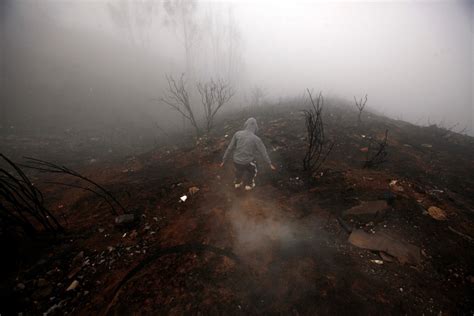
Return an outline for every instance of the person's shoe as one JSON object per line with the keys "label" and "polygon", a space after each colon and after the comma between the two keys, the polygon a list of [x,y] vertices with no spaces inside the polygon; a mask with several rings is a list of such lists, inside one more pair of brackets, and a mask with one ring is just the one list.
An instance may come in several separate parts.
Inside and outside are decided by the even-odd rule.
{"label": "person's shoe", "polygon": [[253,186],[247,185],[245,187],[246,192],[247,191],[249,191],[253,189]]}
{"label": "person's shoe", "polygon": [[239,183],[235,183],[234,185],[235,189],[237,189],[241,187],[243,183],[241,182]]}

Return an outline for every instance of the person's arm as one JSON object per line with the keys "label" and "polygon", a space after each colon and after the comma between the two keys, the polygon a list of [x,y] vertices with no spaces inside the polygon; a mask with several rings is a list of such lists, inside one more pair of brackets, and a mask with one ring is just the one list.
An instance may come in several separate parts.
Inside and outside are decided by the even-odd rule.
{"label": "person's arm", "polygon": [[276,168],[272,163],[270,158],[269,157],[265,146],[260,138],[257,138],[256,145],[258,150],[264,159],[269,165],[272,170],[276,170]]}
{"label": "person's arm", "polygon": [[234,135],[231,140],[231,141],[228,146],[224,154],[221,164],[221,166],[223,166],[227,159],[230,152],[234,149],[236,142],[236,134],[234,134]]}

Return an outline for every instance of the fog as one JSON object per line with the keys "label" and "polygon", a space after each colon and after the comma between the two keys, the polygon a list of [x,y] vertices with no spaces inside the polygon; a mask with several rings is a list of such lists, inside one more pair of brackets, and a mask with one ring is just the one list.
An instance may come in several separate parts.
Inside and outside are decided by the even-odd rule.
{"label": "fog", "polygon": [[252,104],[252,92],[258,87],[267,102],[301,94],[308,87],[322,92],[326,96],[335,96],[349,100],[368,94],[368,107],[385,115],[422,125],[435,124],[450,126],[458,123],[458,129],[466,128],[469,134],[473,134],[473,32],[474,5],[471,1],[237,1],[160,2],[148,0],[86,1],[42,1],[4,0],[1,4],[1,128],[80,127],[121,123],[148,126],[155,122],[168,129],[181,122],[180,115],[160,101],[166,89],[165,75],[180,76],[183,72],[189,85],[212,78],[226,80],[236,92],[228,108],[242,108]]}

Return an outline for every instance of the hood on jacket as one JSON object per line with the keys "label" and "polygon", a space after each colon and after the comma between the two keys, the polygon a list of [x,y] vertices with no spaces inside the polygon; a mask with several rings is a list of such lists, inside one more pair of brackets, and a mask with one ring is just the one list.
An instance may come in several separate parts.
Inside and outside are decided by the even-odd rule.
{"label": "hood on jacket", "polygon": [[244,129],[248,131],[250,131],[255,134],[258,131],[258,127],[257,122],[255,118],[252,117],[248,119],[247,120],[244,125]]}

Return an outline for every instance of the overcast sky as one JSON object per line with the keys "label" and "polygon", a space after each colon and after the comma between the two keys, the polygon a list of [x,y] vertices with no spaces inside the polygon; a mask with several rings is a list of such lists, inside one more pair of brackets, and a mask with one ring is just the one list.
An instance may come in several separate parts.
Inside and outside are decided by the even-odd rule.
{"label": "overcast sky", "polygon": [[[369,95],[369,106],[394,117],[422,124],[443,122],[447,125],[456,123],[474,130],[473,79],[473,29],[474,7],[471,1],[269,1],[214,1],[212,5],[230,5],[240,32],[242,55],[242,90],[255,86],[264,87],[269,98],[299,95],[307,88],[321,90],[326,96],[335,95],[352,100],[353,96]],[[92,51],[98,38],[126,46],[126,36],[115,29],[106,8],[107,1],[54,0],[47,3],[37,0],[13,0],[14,4],[27,4],[37,8],[36,21],[43,16],[62,28],[73,29],[77,34],[77,45]],[[161,66],[150,64],[146,66],[148,73],[155,72],[154,77],[164,77],[164,72],[183,63],[183,53],[179,42],[161,21],[165,11],[159,7],[153,25],[146,31],[150,43],[145,47],[132,46],[131,50],[144,50],[151,60],[160,60]],[[28,31],[40,33],[28,15],[23,15],[24,30],[19,37],[27,37]],[[44,36],[39,44],[29,46],[32,52],[50,49],[49,37]],[[117,45],[110,52],[111,60],[129,51],[117,52]],[[104,68],[113,72],[123,60]],[[56,40],[56,54],[61,55],[63,51]],[[63,63],[69,59],[65,54],[57,63]],[[157,96],[150,92],[144,99]],[[21,13],[21,6],[17,6],[16,14]],[[200,2],[201,7],[211,2]],[[34,63],[35,59],[30,56],[29,60]]]}

